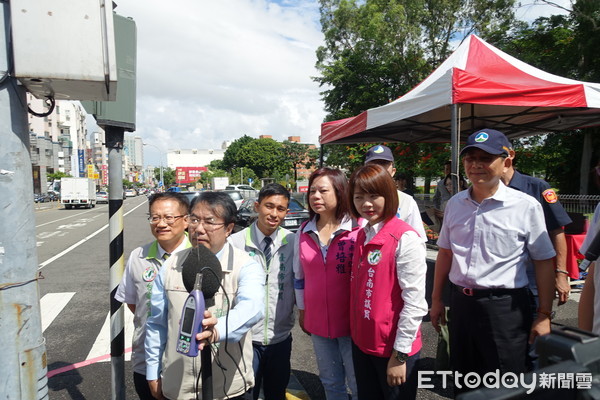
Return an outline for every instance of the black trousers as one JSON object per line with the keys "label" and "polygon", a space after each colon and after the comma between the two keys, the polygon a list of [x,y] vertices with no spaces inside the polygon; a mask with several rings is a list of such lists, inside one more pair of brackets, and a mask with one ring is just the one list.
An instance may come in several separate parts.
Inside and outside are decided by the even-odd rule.
{"label": "black trousers", "polygon": [[134,373],[134,385],[137,393],[140,400],[156,400],[152,395],[145,375],[135,372]]}
{"label": "black trousers", "polygon": [[387,367],[389,358],[375,356],[364,353],[352,342],[352,352],[358,396],[358,400],[408,400],[416,398],[417,388],[418,362],[420,358],[420,352],[409,357],[406,363],[407,369],[407,380],[403,385],[391,387],[387,384]]}
{"label": "black trousers", "polygon": [[[481,377],[488,372],[494,372],[497,368],[501,374],[507,372],[520,373],[526,371],[526,360],[528,348],[528,340],[532,322],[529,294],[527,288],[520,289],[499,291],[485,295],[478,295],[468,296],[455,289],[451,293],[449,326],[450,338],[450,360],[454,371],[464,375],[470,372],[475,372]],[[455,386],[455,395],[471,389],[465,387],[462,380],[458,379],[461,388]]]}

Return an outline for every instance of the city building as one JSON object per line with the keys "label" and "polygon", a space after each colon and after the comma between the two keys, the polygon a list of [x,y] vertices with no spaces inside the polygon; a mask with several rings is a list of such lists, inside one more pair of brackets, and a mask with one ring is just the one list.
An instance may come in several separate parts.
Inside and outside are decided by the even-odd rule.
{"label": "city building", "polygon": [[141,137],[128,134],[125,134],[124,140],[123,157],[125,159],[124,172],[124,178],[132,182],[143,183],[144,180],[143,175],[143,142]]}
{"label": "city building", "polygon": [[168,150],[167,155],[167,167],[174,169],[178,167],[194,167],[207,166],[211,161],[218,160],[222,160],[228,144],[224,142],[221,149],[176,149]]}
{"label": "city building", "polygon": [[[30,150],[35,193],[46,193],[48,189],[47,173],[63,172],[73,176],[85,176],[86,172],[85,164],[86,158],[86,138],[87,134],[86,121],[86,113],[79,102],[57,100],[53,111],[47,116],[39,117],[28,113],[28,120],[30,136]],[[37,113],[43,114],[46,109],[45,100],[37,99],[27,92],[26,97],[28,107]]]}

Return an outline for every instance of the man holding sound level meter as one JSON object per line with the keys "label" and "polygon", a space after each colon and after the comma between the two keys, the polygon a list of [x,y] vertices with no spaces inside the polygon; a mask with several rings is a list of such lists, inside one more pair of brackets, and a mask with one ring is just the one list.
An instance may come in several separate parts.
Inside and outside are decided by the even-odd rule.
{"label": "man holding sound level meter", "polygon": [[[265,274],[261,266],[253,260],[244,252],[236,249],[226,241],[233,229],[236,212],[235,204],[225,192],[203,192],[192,201],[188,220],[190,241],[194,247],[203,246],[216,256],[220,264],[222,278],[214,295],[214,306],[209,306],[202,321],[202,332],[196,335],[200,350],[209,343],[213,354],[212,371],[212,383],[214,398],[241,399],[254,385],[252,365],[252,345],[248,332],[263,316]],[[145,345],[147,366],[146,377],[155,398],[180,399],[198,398],[199,394],[199,376],[202,366],[199,357],[188,357],[177,352],[182,311],[189,294],[185,282],[190,276],[192,287],[198,271],[203,273],[203,281],[214,275],[204,267],[213,262],[196,249],[186,249],[170,257],[157,276],[151,296],[151,315],[148,319]],[[186,270],[186,266],[191,266],[197,255],[196,271]]]}

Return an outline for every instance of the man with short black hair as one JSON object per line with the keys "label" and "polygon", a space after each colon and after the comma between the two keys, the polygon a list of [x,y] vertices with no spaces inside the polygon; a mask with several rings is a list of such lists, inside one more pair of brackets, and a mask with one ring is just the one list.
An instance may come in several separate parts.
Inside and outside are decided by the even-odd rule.
{"label": "man with short black hair", "polygon": [[134,329],[132,351],[132,362],[134,374],[134,383],[137,394],[141,400],[154,400],[147,382],[144,344],[146,319],[150,312],[150,296],[155,278],[166,259],[172,254],[191,246],[186,234],[188,223],[187,218],[189,210],[187,201],[180,193],[156,193],[149,198],[149,221],[152,234],[156,240],[132,251],[129,256],[122,280],[118,287],[114,297],[119,301],[127,304],[128,308],[134,313]]}
{"label": "man with short black hair", "polygon": [[252,225],[231,236],[229,240],[234,246],[248,253],[262,266],[266,276],[264,314],[264,320],[255,325],[252,330],[254,356],[253,363],[255,378],[255,386],[253,392],[254,400],[258,399],[262,387],[264,394],[264,400],[279,400],[284,399],[291,371],[290,361],[292,340],[291,331],[295,322],[294,308],[295,298],[293,283],[293,263],[295,235],[281,226],[287,213],[290,199],[289,193],[282,185],[274,183],[263,186],[254,205],[259,217]]}
{"label": "man with short black hair", "polygon": [[[399,203],[397,217],[410,225],[419,235],[425,243],[427,238],[418,206],[412,196],[398,190]],[[396,172],[394,164],[394,158],[390,148],[383,145],[377,145],[370,148],[367,152],[365,158],[365,165],[371,163],[381,165],[393,179]]]}

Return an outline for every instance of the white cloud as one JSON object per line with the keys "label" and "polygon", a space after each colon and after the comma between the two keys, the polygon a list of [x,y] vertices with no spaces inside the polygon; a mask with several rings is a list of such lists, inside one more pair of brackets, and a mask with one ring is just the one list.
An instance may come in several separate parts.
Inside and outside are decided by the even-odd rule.
{"label": "white cloud", "polygon": [[524,0],[516,10],[515,15],[517,19],[532,22],[539,17],[548,17],[552,15],[567,14],[569,13],[564,9],[571,10],[572,8],[572,0]]}
{"label": "white cloud", "polygon": [[[220,148],[223,141],[235,139],[245,134],[254,137],[267,133],[277,140],[283,140],[290,136],[301,136],[303,141],[316,143],[325,113],[320,99],[318,85],[310,79],[317,74],[314,66],[316,61],[315,50],[322,43],[317,2],[300,0],[271,2],[264,0],[233,0],[208,2],[191,0],[157,1],[117,0],[117,13],[135,20],[137,28],[138,51],[137,58],[137,101],[136,134],[165,151],[174,148]],[[146,163],[159,163],[157,151],[149,146],[146,156]]]}

